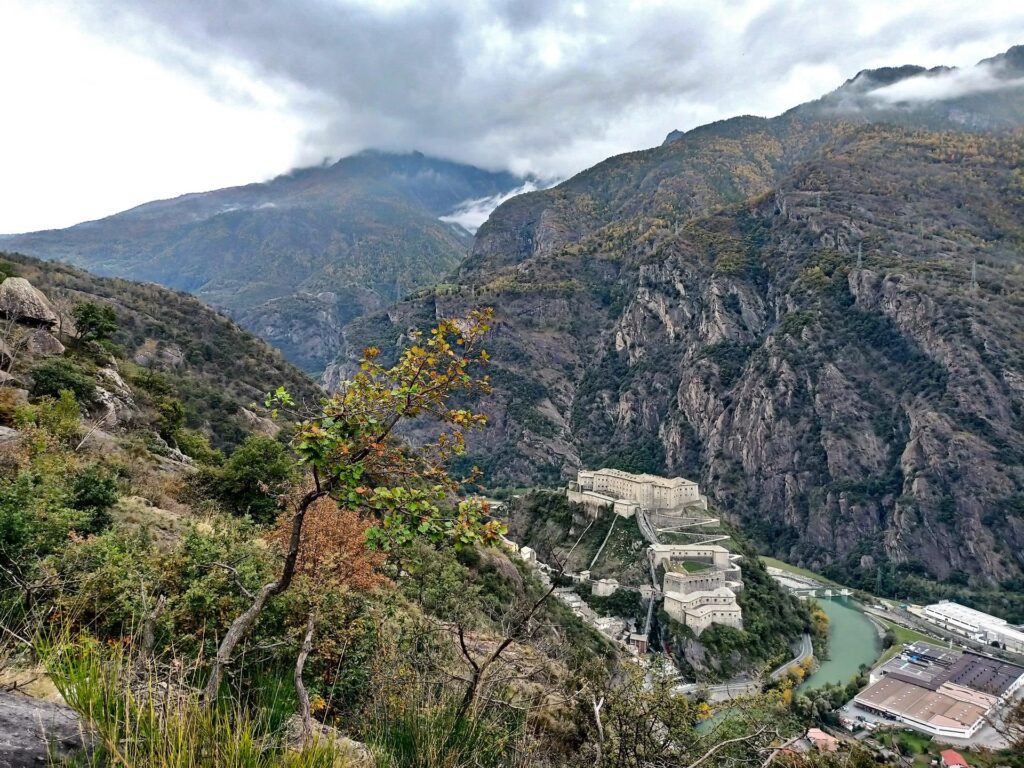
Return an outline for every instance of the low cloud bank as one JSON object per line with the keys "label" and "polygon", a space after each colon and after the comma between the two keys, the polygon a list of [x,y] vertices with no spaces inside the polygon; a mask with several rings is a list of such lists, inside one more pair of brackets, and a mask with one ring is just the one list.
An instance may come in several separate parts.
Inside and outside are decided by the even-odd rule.
{"label": "low cloud bank", "polygon": [[506,193],[476,199],[466,200],[459,204],[451,214],[439,217],[441,221],[456,224],[475,234],[479,228],[499,205],[515,196],[543,188],[532,180],[528,180],[521,186]]}
{"label": "low cloud bank", "polygon": [[923,73],[872,91],[870,95],[873,99],[889,104],[928,102],[940,101],[959,98],[975,94],[986,93],[1024,86],[1024,77],[1010,77],[997,65],[981,64],[969,68],[947,70],[936,73]]}

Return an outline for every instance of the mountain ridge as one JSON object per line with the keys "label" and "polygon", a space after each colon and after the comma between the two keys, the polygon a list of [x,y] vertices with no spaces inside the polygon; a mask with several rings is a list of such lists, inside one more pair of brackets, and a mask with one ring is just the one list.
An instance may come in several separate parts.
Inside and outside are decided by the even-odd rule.
{"label": "mountain ridge", "polygon": [[325,166],[297,169],[267,181],[149,202],[104,218],[66,228],[0,237],[3,248],[81,266],[99,274],[149,281],[194,294],[231,315],[245,327],[271,342],[305,370],[316,373],[336,354],[342,325],[365,311],[382,308],[409,291],[435,281],[462,260],[472,238],[468,230],[440,219],[466,201],[504,194],[522,185],[524,180],[509,173],[492,172],[415,153],[400,155],[368,150]]}

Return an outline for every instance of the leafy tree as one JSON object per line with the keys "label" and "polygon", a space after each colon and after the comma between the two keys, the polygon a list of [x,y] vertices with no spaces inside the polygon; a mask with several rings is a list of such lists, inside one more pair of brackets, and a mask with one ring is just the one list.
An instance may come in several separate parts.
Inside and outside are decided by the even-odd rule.
{"label": "leafy tree", "polygon": [[77,526],[78,530],[85,533],[99,533],[109,527],[111,521],[110,510],[117,503],[119,496],[115,478],[107,471],[96,464],[87,468],[76,476],[72,484],[70,506],[74,509],[85,512],[88,518]]}
{"label": "leafy tree", "polygon": [[162,438],[176,442],[177,433],[183,428],[186,416],[185,407],[181,401],[173,397],[161,397],[155,404],[159,417],[158,425]]}
{"label": "leafy tree", "polygon": [[118,330],[118,324],[116,314],[111,306],[90,302],[82,302],[75,305],[72,310],[78,337],[81,341],[102,341],[108,338]]}
{"label": "leafy tree", "polygon": [[224,459],[223,454],[211,446],[208,438],[202,432],[183,428],[174,433],[174,438],[180,451],[204,465],[220,465]]}
{"label": "leafy tree", "polygon": [[[488,380],[474,378],[470,367],[488,362],[489,356],[480,346],[489,326],[491,311],[474,311],[465,321],[443,320],[427,335],[413,331],[411,346],[403,352],[394,366],[386,369],[378,361],[379,349],[367,348],[358,373],[297,426],[292,445],[307,479],[293,502],[280,576],[257,589],[248,608],[239,614],[222,639],[205,688],[206,700],[215,700],[225,667],[231,662],[236,646],[248,633],[269,601],[289,588],[295,575],[308,511],[320,499],[329,498],[375,521],[372,542],[383,550],[402,545],[419,536],[435,542],[448,542],[457,547],[497,540],[503,528],[495,521],[486,521],[481,504],[471,502],[449,503],[458,485],[446,472],[445,461],[465,450],[464,429],[483,426],[486,417],[449,404],[454,395],[489,391]],[[435,439],[414,449],[394,436],[400,421],[429,418],[441,426]],[[293,399],[281,388],[266,400],[273,409],[294,407]]]}

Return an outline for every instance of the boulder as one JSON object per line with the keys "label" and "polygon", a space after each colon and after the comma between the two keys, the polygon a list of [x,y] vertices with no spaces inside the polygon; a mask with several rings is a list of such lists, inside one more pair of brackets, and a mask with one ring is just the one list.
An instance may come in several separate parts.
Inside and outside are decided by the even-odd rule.
{"label": "boulder", "polygon": [[160,342],[148,337],[134,352],[133,361],[138,365],[143,367],[163,370],[174,369],[181,365],[184,360],[184,353],[178,345],[170,342]]}
{"label": "boulder", "polygon": [[35,768],[51,764],[51,758],[67,759],[80,752],[85,745],[79,718],[67,705],[33,698],[21,694],[0,691],[0,765],[4,768]]}
{"label": "boulder", "polygon": [[26,336],[24,342],[26,351],[31,355],[35,357],[50,357],[63,355],[65,351],[64,345],[52,334],[48,330],[41,328],[32,329]]}
{"label": "boulder", "polygon": [[134,399],[134,395],[130,387],[126,384],[117,371],[111,368],[101,368],[96,372],[100,383],[96,390],[97,409],[102,413],[98,418],[101,425],[108,428],[129,425],[139,416],[139,410]]}
{"label": "boulder", "polygon": [[[363,743],[344,736],[336,728],[314,721],[311,740],[320,745],[332,745],[336,752],[335,765],[339,768],[374,768],[376,762],[368,747]],[[291,751],[300,752],[304,743],[302,721],[298,715],[294,715],[285,723],[286,741]]]}
{"label": "boulder", "polygon": [[251,430],[256,433],[270,437],[276,437],[281,429],[280,425],[270,419],[263,417],[252,411],[243,407],[241,412]]}
{"label": "boulder", "polygon": [[52,328],[58,324],[59,318],[51,303],[44,294],[30,284],[28,280],[18,277],[8,277],[0,285],[0,316],[24,325]]}

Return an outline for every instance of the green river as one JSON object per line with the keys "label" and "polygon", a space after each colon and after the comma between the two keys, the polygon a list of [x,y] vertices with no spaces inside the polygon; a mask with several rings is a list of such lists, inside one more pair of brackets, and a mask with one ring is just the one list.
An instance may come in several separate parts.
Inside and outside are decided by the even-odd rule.
{"label": "green river", "polygon": [[847,597],[818,598],[818,602],[829,618],[829,658],[796,689],[800,692],[806,692],[830,683],[845,683],[858,674],[860,665],[865,664],[871,665],[881,654],[881,645],[875,627],[854,601]]}

